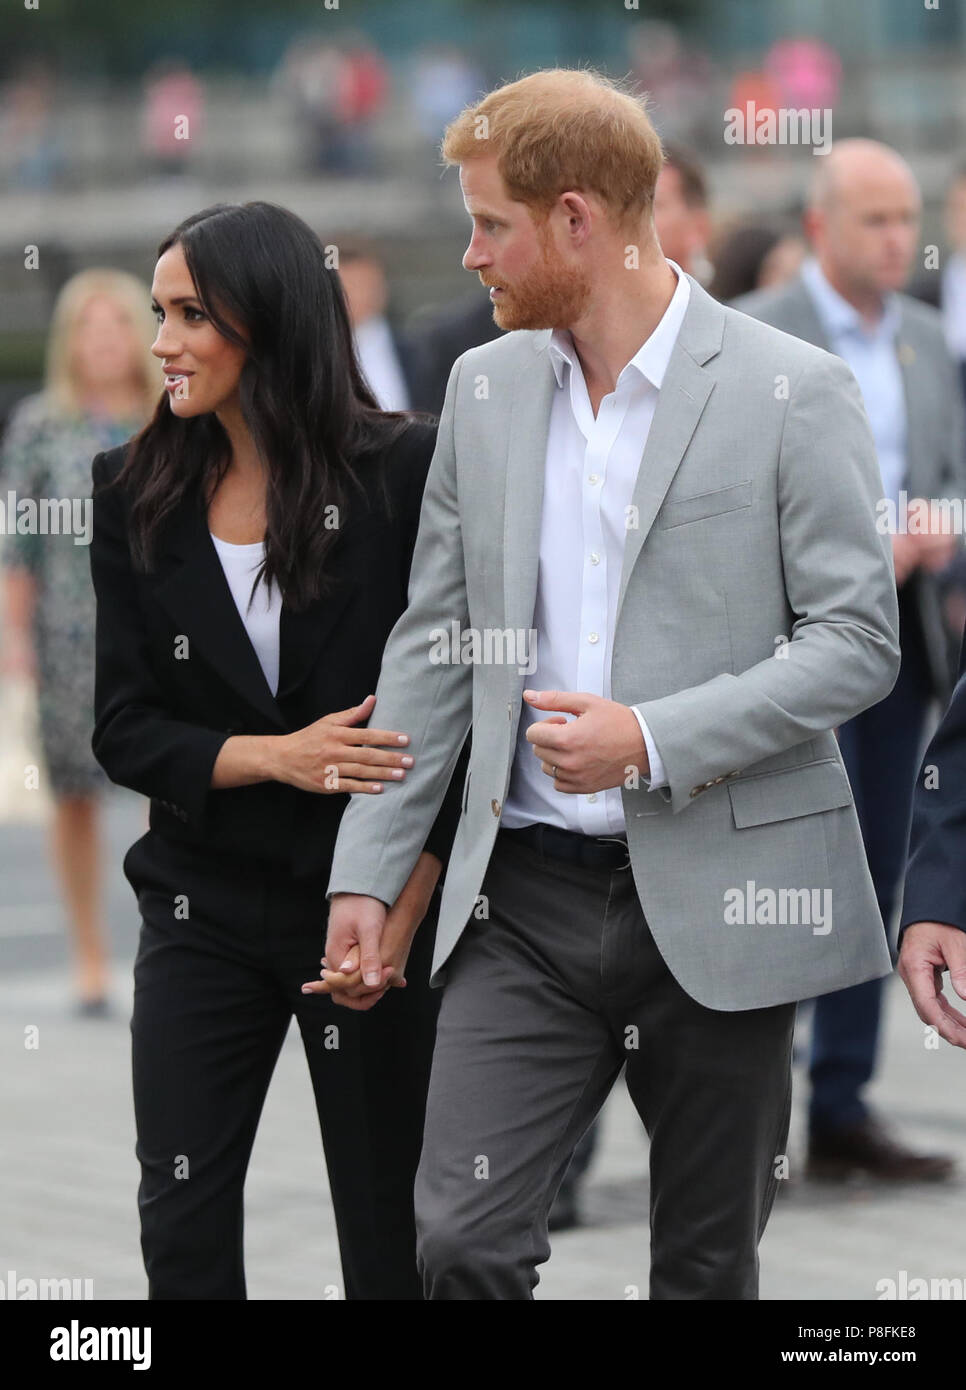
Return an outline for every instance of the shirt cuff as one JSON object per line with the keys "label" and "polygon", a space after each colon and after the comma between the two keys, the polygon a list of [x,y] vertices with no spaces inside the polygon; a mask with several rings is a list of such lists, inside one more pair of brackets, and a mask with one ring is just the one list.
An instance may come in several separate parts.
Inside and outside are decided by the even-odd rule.
{"label": "shirt cuff", "polygon": [[649,766],[649,775],[641,774],[650,791],[668,786],[667,779],[662,759],[655,745],[647,723],[636,707],[630,706],[638,721],[643,735],[648,756]]}

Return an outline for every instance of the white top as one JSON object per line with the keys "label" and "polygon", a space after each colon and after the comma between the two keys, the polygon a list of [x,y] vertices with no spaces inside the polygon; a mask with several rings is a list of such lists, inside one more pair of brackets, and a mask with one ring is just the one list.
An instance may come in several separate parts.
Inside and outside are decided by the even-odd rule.
{"label": "white top", "polygon": [[812,298],[831,351],[845,360],[857,379],[873,435],[883,486],[883,495],[897,506],[906,475],[907,423],[905,388],[898,353],[898,339],[902,315],[898,295],[891,293],[883,296],[883,312],[878,322],[870,327],[855,308],[828,281],[815,258],[811,256],[801,267],[801,277]]}
{"label": "white top", "polygon": [[279,672],[281,593],[277,582],[272,583],[270,600],[266,583],[260,580],[249,610],[248,600],[255,573],[264,558],[264,541],[245,544],[228,543],[209,531],[237,607],[272,694],[277,694]]}
{"label": "white top", "polygon": [[[580,364],[569,331],[555,330],[549,349],[558,387],[552,400],[546,457],[537,590],[533,622],[536,633],[537,667],[526,680],[529,689],[592,692],[610,700],[612,650],[626,530],[626,507],[630,504],[664,375],[689,302],[691,285],[679,266],[669,261],[679,280],[671,302],[654,331],[620,373],[614,391],[603,397],[595,419]],[[625,824],[620,787],[581,796],[555,791],[525,735],[529,725],[552,716],[526,705],[522,709],[513,767],[501,823],[512,828],[540,821],[588,835],[624,834]],[[651,790],[666,785],[665,769],[644,721],[635,710],[649,754]]]}

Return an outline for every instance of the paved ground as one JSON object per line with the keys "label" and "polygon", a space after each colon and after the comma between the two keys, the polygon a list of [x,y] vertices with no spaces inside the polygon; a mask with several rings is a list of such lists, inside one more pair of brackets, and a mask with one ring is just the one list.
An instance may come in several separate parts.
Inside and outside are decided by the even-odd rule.
{"label": "paved ground", "polygon": [[[107,812],[109,916],[115,962],[117,1014],[112,1021],[82,1022],[71,1017],[61,915],[47,867],[43,832],[38,825],[0,825],[0,1174],[0,1276],[93,1278],[95,1298],[144,1298],[135,1203],[137,1179],[129,1079],[129,977],[138,921],[133,895],[119,871],[123,850],[141,831],[145,803],[129,793],[112,795]],[[873,1097],[909,1138],[959,1155],[962,1182],[900,1193],[861,1186],[829,1192],[795,1180],[800,1166],[803,1084],[798,1082],[791,1152],[792,1179],[783,1190],[762,1246],[763,1299],[875,1299],[877,1281],[899,1276],[966,1278],[962,1225],[966,1160],[966,1057],[943,1044],[939,1051],[924,1048],[922,1029],[898,985],[890,991],[885,1059]],[[313,1103],[297,1032],[283,1049],[259,1131],[248,1185],[246,1238],[250,1298],[311,1299],[340,1282],[331,1211],[323,1173]],[[646,1141],[622,1085],[605,1110],[603,1134],[585,1192],[585,1227],[557,1237],[536,1296],[553,1299],[626,1299],[629,1285],[646,1293],[648,1250]],[[39,1029],[37,1048],[25,1047],[25,1028]]]}

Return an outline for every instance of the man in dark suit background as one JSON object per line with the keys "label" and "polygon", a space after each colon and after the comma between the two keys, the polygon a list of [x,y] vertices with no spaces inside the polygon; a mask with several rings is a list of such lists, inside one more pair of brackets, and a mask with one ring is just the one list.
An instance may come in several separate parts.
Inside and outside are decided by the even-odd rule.
{"label": "man in dark suit background", "polygon": [[949,706],[925,754],[916,785],[908,862],[900,927],[900,953],[898,969],[922,1021],[955,1046],[966,1048],[966,1016],[949,1003],[942,990],[942,973],[949,971],[951,988],[962,998],[966,998],[966,875],[963,871],[963,858],[966,847],[966,633],[959,664],[960,677]]}
{"label": "man in dark suit background", "polygon": [[944,213],[947,245],[935,268],[924,270],[911,287],[911,294],[941,311],[947,344],[958,366],[963,390],[966,397],[966,162],[954,174],[947,190]]}
{"label": "man in dark suit background", "polygon": [[[955,368],[944,343],[941,317],[932,309],[899,292],[908,279],[917,245],[921,195],[911,170],[895,151],[870,140],[841,141],[820,161],[804,225],[814,253],[793,282],[739,298],[737,308],[845,358],[857,376],[875,439],[886,502],[899,514],[906,498],[963,498],[965,490],[962,408]],[[947,700],[952,681],[948,644],[935,577],[961,547],[955,536],[902,534],[891,525],[899,601],[902,666],[895,687],[888,697],[839,728],[840,746],[856,798],[865,846],[886,931],[891,925],[907,839],[912,791],[930,705]],[[858,1169],[882,1178],[934,1179],[949,1176],[953,1162],[944,1156],[916,1153],[887,1134],[870,1112],[861,1094],[874,1072],[880,1025],[881,980],[873,980],[817,999],[813,1025],[808,1165],[811,1176],[839,1179]]]}
{"label": "man in dark suit background", "polygon": [[439,417],[452,364],[466,351],[502,335],[494,322],[492,304],[484,291],[461,297],[454,305],[418,312],[415,321],[400,328],[389,311],[390,293],[383,259],[375,244],[357,236],[336,237],[339,254],[339,272],[352,323],[356,349],[362,370],[381,407],[386,410],[411,409]]}
{"label": "man in dark suit background", "polygon": [[419,348],[396,326],[389,314],[389,288],[382,257],[373,243],[357,237],[337,237],[334,243],[338,249],[338,270],[351,321],[357,356],[364,375],[381,408],[386,411],[423,409]]}

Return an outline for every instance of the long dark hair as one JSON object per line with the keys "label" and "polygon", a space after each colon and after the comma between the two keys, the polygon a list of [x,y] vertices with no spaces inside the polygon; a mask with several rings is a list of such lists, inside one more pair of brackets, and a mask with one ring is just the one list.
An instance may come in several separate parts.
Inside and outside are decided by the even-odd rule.
{"label": "long dark hair", "polygon": [[[332,588],[326,562],[345,525],[350,490],[355,487],[364,503],[368,494],[353,466],[384,449],[409,426],[410,414],[381,412],[358,367],[348,312],[339,276],[326,264],[326,249],[308,224],[287,209],[260,200],[241,204],[216,204],[185,219],[159,244],[157,256],[180,244],[202,307],[222,336],[248,350],[238,383],[242,415],[267,469],[265,560],[253,582],[277,580],[287,607],[300,609]],[[150,422],[133,438],[117,483],[131,490],[130,543],[132,562],[142,570],[152,569],[160,526],[192,486],[218,485],[231,463],[230,440],[214,412],[186,419],[174,415],[163,392]],[[226,315],[245,327],[247,343],[230,324]],[[338,519],[338,527],[326,526],[326,517]]]}

